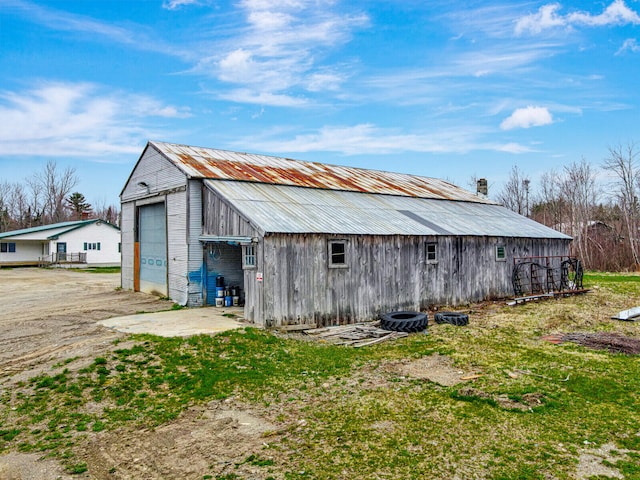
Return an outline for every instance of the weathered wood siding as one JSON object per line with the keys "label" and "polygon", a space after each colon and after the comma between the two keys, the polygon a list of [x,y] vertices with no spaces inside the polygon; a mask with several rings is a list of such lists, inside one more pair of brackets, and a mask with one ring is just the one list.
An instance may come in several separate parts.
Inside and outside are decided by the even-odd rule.
{"label": "weathered wood siding", "polygon": [[[401,310],[425,310],[431,305],[457,305],[469,302],[512,295],[511,273],[514,257],[536,255],[567,255],[569,241],[559,240],[472,237],[342,236],[277,234],[265,236],[262,253],[264,269],[264,323],[271,325],[305,323],[324,325],[347,323],[375,318],[382,312]],[[327,243],[329,239],[347,239],[347,268],[328,268],[328,250]],[[426,242],[437,242],[438,256],[437,263],[426,262]],[[506,261],[496,261],[495,245],[504,245],[507,253]]]}
{"label": "weathered wood siding", "polygon": [[244,277],[243,282],[245,299],[244,316],[246,320],[259,324],[264,324],[263,307],[263,289],[264,283],[257,280],[257,273],[262,272],[263,266],[263,244],[260,232],[250,224],[248,220],[244,217],[229,203],[224,199],[220,198],[216,193],[205,187],[203,191],[203,234],[208,235],[257,237],[259,241],[256,247],[256,256],[257,264],[255,269],[245,269],[243,273]]}

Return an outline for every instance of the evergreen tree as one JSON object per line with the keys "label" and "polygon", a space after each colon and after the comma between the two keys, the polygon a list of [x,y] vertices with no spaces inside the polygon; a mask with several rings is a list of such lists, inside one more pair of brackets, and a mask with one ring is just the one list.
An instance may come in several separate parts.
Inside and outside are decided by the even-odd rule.
{"label": "evergreen tree", "polygon": [[77,220],[81,220],[85,217],[92,212],[92,207],[86,200],[83,194],[78,192],[74,192],[68,197],[66,199],[67,208],[72,212],[73,217]]}

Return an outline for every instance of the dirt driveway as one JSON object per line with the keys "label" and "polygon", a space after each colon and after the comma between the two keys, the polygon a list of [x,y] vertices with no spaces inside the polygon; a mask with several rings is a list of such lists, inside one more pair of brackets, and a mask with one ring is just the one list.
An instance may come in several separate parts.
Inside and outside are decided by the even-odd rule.
{"label": "dirt driveway", "polygon": [[[22,388],[20,383],[42,373],[49,373],[52,366],[74,357],[76,367],[112,350],[115,338],[125,338],[127,334],[99,325],[98,321],[109,318],[170,309],[173,303],[150,295],[120,290],[120,275],[62,270],[47,270],[32,268],[0,269],[0,394]],[[0,456],[0,480],[59,480],[88,479],[151,480],[204,478],[202,472],[211,472],[213,467],[221,472],[264,447],[263,432],[275,430],[275,426],[243,405],[236,405],[229,401],[213,401],[208,404],[191,408],[177,419],[156,429],[122,429],[112,432],[89,433],[80,456],[90,467],[91,471],[80,475],[68,475],[59,461],[41,453],[6,452]],[[252,470],[258,468],[249,464],[233,471],[245,471],[249,478],[259,478]],[[117,465],[118,473],[113,473],[113,465]]]}
{"label": "dirt driveway", "polygon": [[5,388],[11,383],[31,377],[53,364],[67,358],[89,355],[95,356],[108,347],[115,338],[123,335],[95,323],[99,320],[142,312],[151,312],[169,309],[173,303],[147,294],[119,290],[120,275],[112,273],[92,273],[61,269],[16,268],[0,270],[0,388]]}

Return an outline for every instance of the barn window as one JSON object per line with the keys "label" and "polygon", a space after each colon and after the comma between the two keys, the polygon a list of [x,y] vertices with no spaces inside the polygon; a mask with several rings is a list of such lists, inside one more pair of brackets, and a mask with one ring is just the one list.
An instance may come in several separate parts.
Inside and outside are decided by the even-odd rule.
{"label": "barn window", "polygon": [[252,269],[256,268],[256,245],[245,245],[241,248],[243,248],[243,269]]}
{"label": "barn window", "polygon": [[437,263],[438,259],[437,258],[437,243],[433,242],[431,243],[427,243],[426,246],[426,259],[427,263]]}
{"label": "barn window", "polygon": [[0,252],[5,253],[15,253],[16,251],[16,246],[15,242],[2,242],[4,243],[0,243]]}
{"label": "barn window", "polygon": [[346,257],[346,240],[330,240],[328,243],[328,250],[329,268],[347,268]]}
{"label": "barn window", "polygon": [[505,246],[501,245],[497,245],[495,248],[495,255],[496,261],[506,261],[506,250]]}

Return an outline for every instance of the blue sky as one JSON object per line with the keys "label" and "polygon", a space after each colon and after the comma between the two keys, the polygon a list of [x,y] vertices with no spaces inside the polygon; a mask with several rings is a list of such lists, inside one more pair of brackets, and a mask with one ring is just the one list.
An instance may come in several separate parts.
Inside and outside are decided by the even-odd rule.
{"label": "blue sky", "polygon": [[640,3],[636,0],[547,2],[404,0],[375,1],[303,0],[144,0],[42,1],[0,0],[0,180],[19,181],[53,158],[60,167],[73,166],[81,179],[77,188],[92,202],[113,203],[148,139],[265,154],[443,178],[468,188],[471,177],[487,177],[493,194],[500,190],[514,164],[531,177],[533,189],[540,174],[585,158],[597,167],[607,155],[608,147],[640,141]]}

